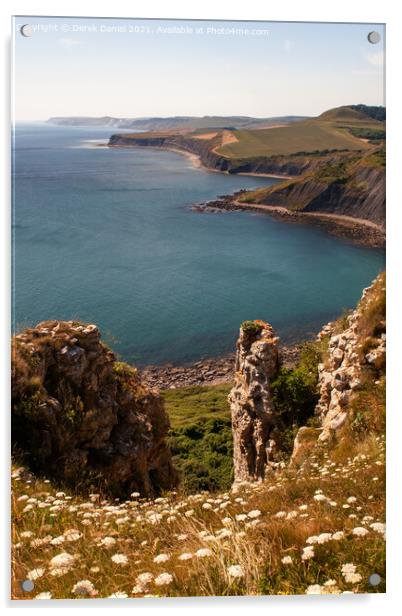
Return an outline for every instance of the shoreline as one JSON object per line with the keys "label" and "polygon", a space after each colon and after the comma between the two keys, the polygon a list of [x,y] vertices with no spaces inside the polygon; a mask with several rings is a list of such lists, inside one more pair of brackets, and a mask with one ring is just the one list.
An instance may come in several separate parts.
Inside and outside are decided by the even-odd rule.
{"label": "shoreline", "polygon": [[[236,200],[236,196],[244,191],[239,191],[231,195],[227,195],[205,203],[193,205],[191,209],[200,212],[209,211],[213,212],[238,210],[249,211],[257,211],[289,223],[310,224],[321,227],[330,234],[351,241],[356,244],[373,248],[384,248],[386,235],[383,227],[371,221],[346,215],[324,212],[303,212],[290,210],[285,207],[272,205],[240,202]],[[231,174],[227,171],[212,169],[203,163],[200,155],[177,148],[162,146],[136,146],[100,144],[94,147],[123,148],[144,147],[156,150],[169,151],[185,156],[190,160],[195,168],[200,168],[210,172],[232,175],[270,178],[284,180],[292,180],[295,176],[249,172],[240,172]]]}
{"label": "shoreline", "polygon": [[246,176],[287,180],[296,178],[296,176],[272,174],[249,172],[245,172],[229,173],[229,171],[223,171],[219,169],[214,169],[209,167],[203,163],[199,154],[198,154],[181,149],[172,147],[149,145],[144,146],[138,145],[130,146],[132,145],[111,145],[107,143],[105,144],[100,144],[94,147],[102,147],[130,149],[137,147],[138,148],[143,148],[177,153],[186,157],[192,161],[194,168],[200,168],[209,172],[235,176]]}
{"label": "shoreline", "polygon": [[[232,383],[234,379],[234,374],[235,352],[219,357],[203,359],[186,365],[176,365],[169,363],[162,365],[154,365],[146,366],[139,370],[142,380],[152,388],[156,388],[161,390],[176,389],[193,386],[212,386]],[[298,360],[301,346],[306,339],[297,343],[280,347],[280,356],[282,365],[287,368],[293,368]]]}
{"label": "shoreline", "polygon": [[355,218],[350,216],[325,212],[303,212],[290,210],[282,206],[240,202],[235,198],[241,193],[240,191],[231,195],[226,195],[221,198],[204,203],[193,205],[192,210],[199,212],[206,212],[221,213],[227,211],[248,211],[261,213],[283,221],[287,223],[306,224],[312,224],[322,228],[332,235],[351,241],[356,244],[373,248],[385,248],[385,229],[376,223],[365,219]]}

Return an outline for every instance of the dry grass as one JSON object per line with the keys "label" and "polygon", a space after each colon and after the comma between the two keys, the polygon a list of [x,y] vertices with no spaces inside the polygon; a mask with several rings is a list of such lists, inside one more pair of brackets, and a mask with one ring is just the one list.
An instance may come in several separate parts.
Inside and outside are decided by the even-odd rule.
{"label": "dry grass", "polygon": [[[73,592],[74,585],[81,580],[90,580],[98,598],[122,592],[124,597],[167,596],[284,594],[306,593],[311,585],[316,592],[384,592],[385,582],[374,588],[368,584],[368,576],[375,571],[385,578],[385,551],[382,525],[385,513],[384,438],[371,433],[353,443],[346,452],[334,449],[334,460],[328,452],[317,449],[301,470],[295,471],[285,470],[263,483],[242,485],[222,494],[201,493],[185,497],[172,493],[156,500],[143,500],[134,495],[130,501],[109,503],[96,494],[85,499],[60,493],[46,480],[34,478],[22,469],[13,468],[13,597],[27,599],[42,593],[50,593],[52,598],[80,598],[91,595],[92,586],[85,585],[88,595]],[[50,560],[60,553],[68,553],[75,559],[55,576]],[[24,593],[19,582],[35,575],[33,570],[40,570],[32,593]],[[342,573],[342,566],[348,563],[355,565],[357,576],[348,581]],[[315,556],[302,560],[302,549],[311,544]],[[153,576],[147,584],[140,584],[137,577],[148,572]],[[111,559],[119,553],[128,561],[120,565]],[[108,536],[115,540],[109,548],[100,543]],[[167,554],[167,561],[158,563],[153,560],[160,554]],[[179,558],[183,553],[192,555],[186,561]],[[282,562],[283,557],[291,557],[291,563]],[[334,585],[323,586],[329,580],[334,580]],[[165,581],[166,585],[158,585],[155,581]]]}

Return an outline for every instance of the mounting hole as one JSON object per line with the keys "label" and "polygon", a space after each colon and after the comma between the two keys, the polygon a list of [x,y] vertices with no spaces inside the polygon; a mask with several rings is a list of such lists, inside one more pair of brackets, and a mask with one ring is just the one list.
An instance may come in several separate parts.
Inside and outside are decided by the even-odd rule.
{"label": "mounting hole", "polygon": [[31,580],[27,580],[29,579],[25,580],[21,583],[22,590],[26,592],[31,592],[34,588],[34,582]]}
{"label": "mounting hole", "polygon": [[381,577],[379,574],[375,573],[374,573],[370,575],[369,580],[369,584],[373,586],[377,586],[379,585],[381,581]]}
{"label": "mounting hole", "polygon": [[22,36],[27,37],[31,37],[33,33],[33,30],[31,25],[27,24],[20,26],[20,32]]}
{"label": "mounting hole", "polygon": [[381,38],[380,33],[376,31],[372,31],[368,33],[367,37],[368,41],[372,44],[376,44],[380,42]]}

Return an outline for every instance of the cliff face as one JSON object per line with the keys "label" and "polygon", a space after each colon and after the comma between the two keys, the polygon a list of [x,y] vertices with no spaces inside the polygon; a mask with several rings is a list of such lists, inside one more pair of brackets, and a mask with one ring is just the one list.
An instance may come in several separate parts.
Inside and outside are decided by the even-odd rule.
{"label": "cliff face", "polygon": [[383,166],[382,153],[375,154],[378,160],[370,160],[371,154],[364,159],[357,160],[352,152],[338,153],[264,157],[254,157],[250,159],[233,159],[218,154],[214,149],[220,145],[219,138],[205,140],[179,134],[158,134],[146,136],[131,134],[115,134],[110,137],[108,146],[137,147],[155,147],[167,149],[175,149],[197,155],[204,166],[210,169],[230,173],[246,173],[269,174],[281,176],[295,176],[295,180],[281,183],[265,189],[254,191],[243,197],[241,201],[270,205],[275,205],[298,211],[331,213],[369,220],[381,226],[385,226],[385,166]]}
{"label": "cliff face", "polygon": [[[377,422],[376,418],[369,419],[368,415],[375,412],[375,397],[371,390],[379,387],[385,374],[385,275],[381,274],[364,292],[356,309],[349,315],[325,326],[318,336],[315,346],[321,357],[318,367],[318,404],[311,407],[311,419],[315,416],[314,424],[318,419],[319,427],[303,426],[297,432],[290,462],[291,466],[300,467],[316,446],[331,446],[344,438],[344,433],[350,436],[350,424],[356,426],[365,421]],[[229,396],[234,444],[234,467],[235,481],[252,481],[263,479],[270,468],[275,468],[288,429],[305,422],[306,418],[297,424],[297,416],[287,426],[279,408],[275,408],[272,383],[278,375],[278,339],[274,336],[271,326],[259,321],[243,323],[237,345],[234,386]],[[299,398],[296,411],[298,417],[302,411],[302,398]],[[360,399],[363,410],[356,413],[355,403]],[[287,397],[285,401],[291,404],[292,400]]]}
{"label": "cliff face", "polygon": [[256,173],[289,176],[287,175],[297,176],[322,165],[322,161],[318,158],[302,156],[285,157],[281,156],[269,158],[263,157],[256,157],[251,160],[231,159],[218,154],[214,151],[214,147],[221,144],[220,140],[204,140],[187,137],[183,135],[154,135],[150,136],[115,134],[110,137],[108,144],[111,147],[157,147],[167,149],[176,149],[194,154],[200,157],[202,164],[208,168],[213,170],[230,173]]}
{"label": "cliff face", "polygon": [[170,424],[161,397],[141,382],[136,369],[116,361],[114,354],[100,341],[100,334],[95,325],[86,325],[75,322],[47,321],[14,337],[13,344],[12,382],[12,444],[29,462],[33,469],[59,479],[75,487],[94,485],[120,496],[136,491],[144,495],[152,495],[177,484],[177,477],[165,439]]}
{"label": "cliff face", "polygon": [[369,406],[373,404],[370,398],[364,399],[375,385],[379,386],[385,374],[386,342],[385,300],[385,274],[380,274],[372,285],[364,290],[358,306],[340,325],[339,321],[326,325],[318,335],[318,340],[327,347],[321,362],[318,366],[318,388],[320,397],[315,412],[320,421],[321,426],[317,429],[302,427],[297,434],[291,459],[291,465],[301,466],[315,444],[330,445],[340,440],[349,423],[364,421],[364,417],[354,413],[354,404],[363,395],[364,414],[376,411]]}
{"label": "cliff face", "polygon": [[319,438],[321,442],[330,440],[344,424],[348,417],[350,405],[356,392],[361,389],[368,376],[373,380],[381,377],[385,373],[386,339],[385,308],[385,295],[384,280],[381,275],[372,285],[363,291],[362,298],[357,308],[347,317],[343,330],[337,331],[333,324],[328,324],[318,335],[319,339],[328,339],[328,352],[323,362],[319,364],[319,386],[320,398],[315,412],[321,420],[322,430]]}
{"label": "cliff face", "polygon": [[270,385],[271,380],[276,377],[279,365],[277,344],[279,339],[274,335],[272,328],[269,324],[257,321],[244,323],[241,328],[237,346],[235,366],[235,383],[228,397],[231,409],[234,453],[234,473],[235,481],[252,481],[264,478],[267,470],[273,461],[276,445],[273,436],[279,422],[272,404]]}
{"label": "cliff face", "polygon": [[334,213],[368,220],[381,226],[385,226],[385,167],[363,161],[346,165],[338,160],[326,161],[318,168],[310,168],[305,176],[299,179],[283,183],[251,193],[249,197],[245,196],[242,200],[263,204],[280,206],[300,212]]}

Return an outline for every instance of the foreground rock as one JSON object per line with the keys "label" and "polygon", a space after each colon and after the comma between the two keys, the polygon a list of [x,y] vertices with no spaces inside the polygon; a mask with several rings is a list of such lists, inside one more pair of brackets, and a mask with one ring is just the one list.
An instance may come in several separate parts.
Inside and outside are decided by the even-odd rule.
{"label": "foreground rock", "polygon": [[234,455],[234,473],[235,481],[254,481],[265,477],[266,472],[273,460],[276,444],[272,437],[278,425],[278,420],[272,404],[270,388],[270,382],[276,377],[279,367],[279,360],[277,344],[279,339],[274,335],[272,327],[268,324],[261,321],[249,321],[242,324],[237,345],[234,386],[229,395],[232,422]]}
{"label": "foreground rock", "polygon": [[[384,375],[386,348],[386,335],[385,314],[380,314],[385,307],[385,287],[381,276],[372,285],[363,291],[362,298],[357,308],[348,316],[343,330],[339,332],[333,324],[328,324],[318,335],[319,339],[328,338],[328,351],[326,360],[318,365],[320,398],[315,412],[320,418],[322,426],[322,431],[319,441],[328,441],[344,424],[347,419],[354,393],[363,387],[367,373],[374,379]],[[373,315],[370,320],[370,311]]]}
{"label": "foreground rock", "polygon": [[101,342],[98,327],[75,322],[47,321],[16,336],[13,341],[12,386],[12,437],[14,449],[28,461],[32,469],[57,478],[78,489],[93,486],[121,496],[137,491],[144,495],[149,496],[177,485],[177,477],[165,439],[169,426],[169,421],[160,396],[141,381],[136,369],[116,361],[115,355]]}
{"label": "foreground rock", "polygon": [[327,324],[317,336],[327,349],[323,354],[323,359],[318,368],[318,387],[320,396],[315,412],[320,421],[321,427],[315,430],[309,427],[300,428],[294,442],[294,447],[290,462],[291,466],[301,466],[311,450],[317,445],[331,445],[341,438],[342,431],[351,417],[354,400],[366,388],[379,383],[381,378],[385,376],[386,340],[385,299],[385,274],[380,274],[371,285],[363,291],[362,297],[357,307],[350,315],[333,323]]}

